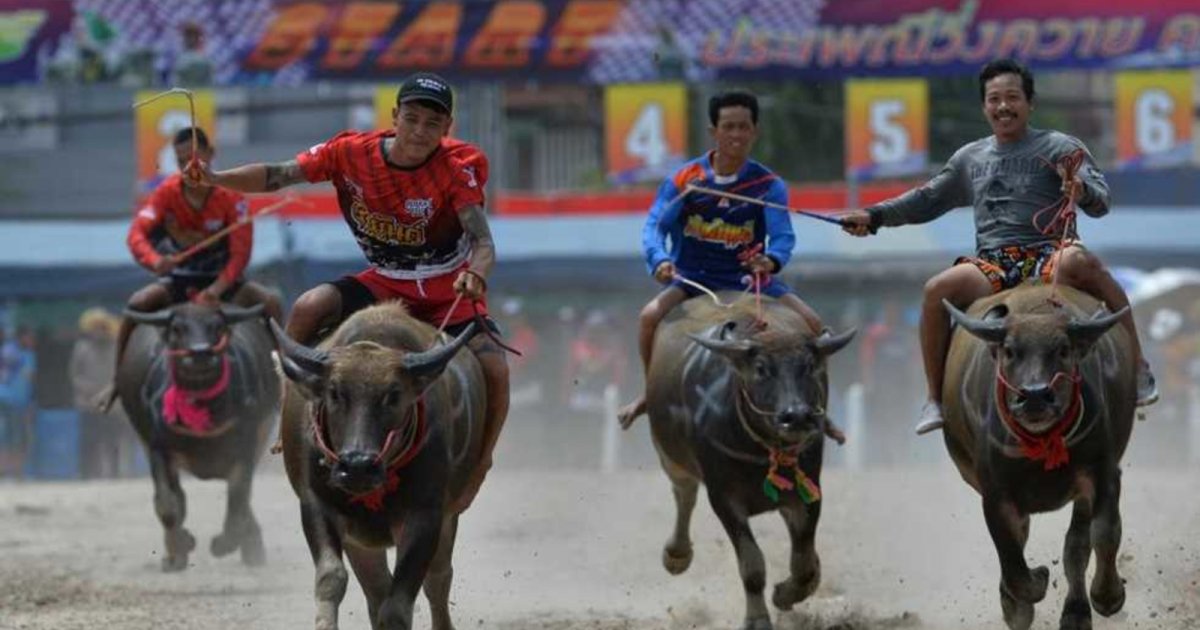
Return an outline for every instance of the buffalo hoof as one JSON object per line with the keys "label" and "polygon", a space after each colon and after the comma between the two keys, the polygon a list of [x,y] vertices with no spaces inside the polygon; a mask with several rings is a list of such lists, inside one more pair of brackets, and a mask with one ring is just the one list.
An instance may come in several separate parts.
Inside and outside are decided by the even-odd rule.
{"label": "buffalo hoof", "polygon": [[174,573],[184,571],[188,566],[188,555],[169,555],[161,560],[161,570],[165,573]]}
{"label": "buffalo hoof", "polygon": [[1027,630],[1031,627],[1034,616],[1034,604],[1018,600],[1008,593],[1002,584],[1000,588],[1001,603],[1004,620],[1010,630]]}
{"label": "buffalo hoof", "polygon": [[761,618],[751,619],[746,620],[742,627],[742,630],[773,630],[773,625],[769,617],[765,617]]}
{"label": "buffalo hoof", "polygon": [[1092,630],[1091,608],[1085,599],[1073,600],[1066,600],[1060,620],[1060,630]]}
{"label": "buffalo hoof", "polygon": [[1002,588],[1011,594],[1017,600],[1032,604],[1042,601],[1045,597],[1047,591],[1049,579],[1049,569],[1043,565],[1030,570],[1028,581],[1007,585],[1002,582]]}
{"label": "buffalo hoof", "polygon": [[210,543],[210,551],[213,556],[219,558],[224,557],[232,553],[238,549],[240,545],[235,536],[226,533],[222,533],[213,537]]}
{"label": "buffalo hoof", "polygon": [[1126,594],[1124,585],[1120,578],[1116,578],[1113,582],[1113,586],[1107,588],[1103,585],[1098,585],[1094,580],[1090,593],[1092,605],[1096,612],[1101,615],[1107,617],[1114,615],[1122,609],[1125,602]]}
{"label": "buffalo hoof", "polygon": [[820,573],[819,568],[802,581],[792,577],[775,585],[772,596],[772,603],[778,610],[789,611],[796,604],[802,602],[815,592],[820,582]]}
{"label": "buffalo hoof", "polygon": [[195,538],[185,529],[181,527],[176,530],[168,531],[166,540],[167,554],[163,559],[161,564],[163,572],[178,572],[187,568],[189,555],[195,548]]}
{"label": "buffalo hoof", "polygon": [[669,544],[663,547],[662,560],[664,568],[672,575],[678,575],[686,571],[690,566],[694,555],[692,545],[688,544],[681,549],[675,549]]}
{"label": "buffalo hoof", "polygon": [[243,539],[241,546],[241,561],[245,566],[256,567],[263,566],[266,562],[266,556],[265,549],[260,532],[256,532],[249,534]]}

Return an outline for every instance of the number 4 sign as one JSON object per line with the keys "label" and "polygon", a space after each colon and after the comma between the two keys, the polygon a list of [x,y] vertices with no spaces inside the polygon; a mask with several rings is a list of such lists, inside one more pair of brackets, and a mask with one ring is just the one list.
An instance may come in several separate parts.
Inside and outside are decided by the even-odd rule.
{"label": "number 4 sign", "polygon": [[680,83],[616,85],[607,87],[605,93],[605,130],[607,173],[610,181],[620,184],[629,184],[664,178],[683,163],[687,144],[686,87]]}
{"label": "number 4 sign", "polygon": [[1130,71],[1117,74],[1115,80],[1115,115],[1117,127],[1117,167],[1123,169],[1160,168],[1188,163],[1192,155],[1193,88],[1191,74],[1189,70],[1170,70],[1166,71]]}
{"label": "number 4 sign", "polygon": [[917,79],[851,80],[846,83],[845,113],[846,167],[847,176],[858,181],[887,177],[905,176],[923,172],[927,168],[928,154],[928,90],[925,81]]}

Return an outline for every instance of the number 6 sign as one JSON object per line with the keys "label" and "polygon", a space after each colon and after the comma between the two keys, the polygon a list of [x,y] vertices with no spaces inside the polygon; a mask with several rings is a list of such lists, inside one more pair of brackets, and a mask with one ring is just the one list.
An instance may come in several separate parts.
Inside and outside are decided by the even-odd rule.
{"label": "number 6 sign", "polygon": [[1123,169],[1158,168],[1188,163],[1192,155],[1192,78],[1189,70],[1170,70],[1166,71],[1130,71],[1117,74],[1115,80],[1115,115],[1117,127],[1117,167]]}
{"label": "number 6 sign", "polygon": [[859,181],[916,174],[926,170],[928,157],[928,90],[925,81],[917,79],[886,79],[882,80],[851,80],[846,83],[845,116],[846,170],[848,177]]}
{"label": "number 6 sign", "polygon": [[605,93],[605,132],[607,172],[610,181],[620,184],[628,184],[664,178],[683,162],[687,144],[686,89],[682,83],[661,83],[657,84],[615,85],[607,87]]}

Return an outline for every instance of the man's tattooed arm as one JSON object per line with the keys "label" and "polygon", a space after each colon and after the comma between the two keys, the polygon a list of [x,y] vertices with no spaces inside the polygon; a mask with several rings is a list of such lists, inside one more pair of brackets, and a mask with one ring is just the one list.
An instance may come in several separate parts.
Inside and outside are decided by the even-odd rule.
{"label": "man's tattooed arm", "polygon": [[265,191],[274,191],[279,189],[307,181],[296,159],[281,163],[269,164],[265,166]]}
{"label": "man's tattooed arm", "polygon": [[481,205],[470,205],[460,210],[458,214],[460,222],[472,245],[472,252],[469,269],[485,278],[489,276],[495,261],[495,246],[485,212]]}
{"label": "man's tattooed arm", "polygon": [[285,187],[307,181],[296,159],[285,162],[266,164],[260,163],[246,165],[227,170],[215,172],[211,176],[211,182],[215,185],[246,193],[255,193],[275,191]]}

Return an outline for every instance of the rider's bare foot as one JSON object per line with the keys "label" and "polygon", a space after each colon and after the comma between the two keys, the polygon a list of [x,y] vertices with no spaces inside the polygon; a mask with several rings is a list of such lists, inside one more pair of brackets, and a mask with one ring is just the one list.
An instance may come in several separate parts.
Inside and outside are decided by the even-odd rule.
{"label": "rider's bare foot", "polygon": [[622,407],[618,414],[618,418],[621,428],[627,430],[637,418],[646,412],[646,403],[644,395],[640,395],[636,400]]}

